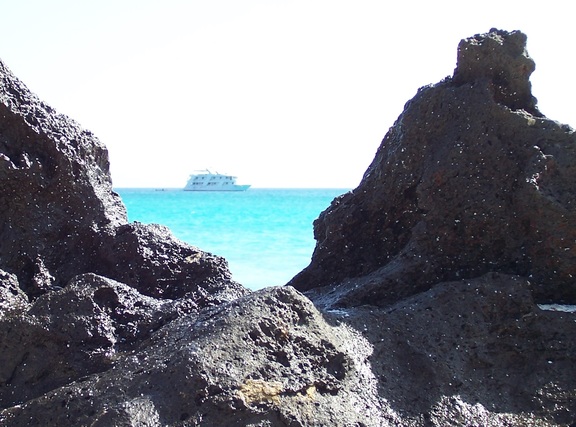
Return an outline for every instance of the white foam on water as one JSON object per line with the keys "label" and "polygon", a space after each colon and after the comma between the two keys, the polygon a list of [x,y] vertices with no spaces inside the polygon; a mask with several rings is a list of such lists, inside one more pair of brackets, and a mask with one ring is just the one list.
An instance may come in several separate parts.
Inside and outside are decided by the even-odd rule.
{"label": "white foam on water", "polygon": [[576,313],[576,305],[551,304],[538,304],[538,307],[543,310],[550,311],[556,311],[572,313]]}

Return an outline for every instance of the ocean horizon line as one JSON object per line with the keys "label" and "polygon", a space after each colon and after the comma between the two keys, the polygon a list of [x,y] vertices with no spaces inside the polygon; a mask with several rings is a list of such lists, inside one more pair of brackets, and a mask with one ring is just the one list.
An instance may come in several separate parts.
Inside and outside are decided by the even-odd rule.
{"label": "ocean horizon line", "polygon": [[[338,187],[340,186],[332,187],[261,187],[251,186],[250,188],[244,191],[257,190],[339,190],[350,191],[356,187]],[[140,189],[143,190],[179,190],[184,191],[184,187],[168,187],[156,186],[152,187],[126,186],[113,186],[112,189],[115,190],[127,190],[125,189],[136,190]],[[203,191],[188,191],[186,192],[203,192]],[[212,192],[227,192],[216,190]],[[210,191],[204,191],[205,193]]]}

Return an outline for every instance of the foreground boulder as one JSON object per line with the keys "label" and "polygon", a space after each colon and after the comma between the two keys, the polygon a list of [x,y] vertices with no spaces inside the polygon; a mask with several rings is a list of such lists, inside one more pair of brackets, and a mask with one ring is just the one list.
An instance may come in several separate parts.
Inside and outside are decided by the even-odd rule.
{"label": "foreground boulder", "polygon": [[[13,399],[18,401],[0,413],[0,424],[12,426],[44,425],[75,426],[142,425],[149,426],[310,426],[317,425],[354,426],[536,425],[541,426],[571,425],[576,407],[576,391],[573,369],[576,352],[575,314],[541,310],[533,303],[528,280],[515,276],[490,274],[468,281],[447,282],[384,309],[367,306],[319,312],[308,299],[290,287],[270,288],[199,313],[180,311],[177,318],[171,318],[172,303],[138,295],[132,289],[96,276],[86,277],[87,286],[70,285],[68,289],[39,297],[18,328],[36,339],[36,347],[28,343],[28,362],[59,352],[66,354],[60,366],[45,365],[44,371],[33,373],[7,364],[3,372],[13,372],[2,401]],[[42,376],[53,385],[46,390],[29,390]],[[74,381],[65,376],[77,369],[87,374]],[[48,326],[51,338],[41,340],[41,331]],[[93,351],[103,347],[108,351]]]}
{"label": "foreground boulder", "polygon": [[[382,425],[383,421],[375,380],[367,362],[371,347],[358,333],[345,325],[330,326],[308,299],[289,287],[268,289],[197,315],[182,316],[154,333],[134,350],[108,355],[110,366],[101,372],[85,377],[6,410],[0,416],[0,421],[12,426],[39,425],[88,425],[92,426],[133,425],[161,426],[166,425],[200,425],[213,426],[236,425]],[[112,327],[100,333],[99,339],[114,340]],[[135,333],[124,327],[122,336],[133,342]],[[61,294],[52,297],[53,304],[61,305],[67,296]],[[38,302],[39,310],[45,311],[46,302]],[[142,322],[135,315],[135,329]],[[123,324],[120,318],[109,326]],[[162,307],[158,305],[154,309],[162,312]],[[59,322],[67,322],[64,316]]]}
{"label": "foreground boulder", "polygon": [[576,302],[576,152],[576,135],[573,129],[542,116],[530,91],[529,76],[536,66],[525,50],[526,36],[520,32],[495,31],[463,40],[458,47],[458,63],[453,77],[418,91],[387,134],[358,188],[336,200],[315,222],[314,232],[317,243],[310,265],[289,283],[302,292],[325,286],[317,293],[325,294],[337,286],[337,305],[355,305],[366,303],[384,305],[425,290],[439,282],[476,277],[493,271],[530,277],[535,295],[539,301]]}
{"label": "foreground boulder", "polygon": [[2,384],[0,391],[0,400],[5,407],[26,401],[92,373],[104,371],[111,368],[118,352],[131,348],[140,340],[148,337],[167,322],[178,316],[178,307],[170,300],[159,300],[141,295],[134,289],[124,284],[91,274],[75,277],[64,289],[44,294],[17,316],[9,314],[0,324],[0,380]]}
{"label": "foreground boulder", "polygon": [[[358,189],[334,201],[314,224],[318,243],[310,266],[290,282],[307,296],[288,285],[249,293],[231,279],[225,260],[176,240],[165,227],[126,222],[124,208],[111,189],[105,150],[97,140],[45,107],[3,68],[4,123],[0,125],[0,183],[6,180],[12,198],[3,198],[0,250],[0,425],[115,426],[422,426],[572,426],[576,424],[576,311],[572,307],[546,306],[537,303],[573,301],[574,224],[572,130],[540,115],[527,78],[535,66],[525,52],[525,35],[494,30],[461,42],[455,76],[418,92],[386,137]],[[61,132],[41,130],[63,122],[68,123]],[[50,175],[46,163],[59,165]],[[19,189],[19,177],[30,184]]]}

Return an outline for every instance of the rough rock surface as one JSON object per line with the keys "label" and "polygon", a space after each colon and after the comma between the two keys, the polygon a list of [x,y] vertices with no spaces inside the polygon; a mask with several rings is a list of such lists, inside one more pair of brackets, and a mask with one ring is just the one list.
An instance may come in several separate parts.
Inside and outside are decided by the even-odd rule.
{"label": "rough rock surface", "polygon": [[[319,312],[307,298],[290,287],[269,288],[201,312],[187,311],[174,302],[143,297],[130,287],[91,274],[63,290],[41,296],[14,328],[24,329],[31,340],[24,351],[7,334],[2,336],[2,351],[27,352],[25,356],[8,358],[1,376],[11,375],[1,400],[12,403],[0,414],[0,422],[10,426],[47,425],[94,426],[124,425],[165,426],[309,426],[313,425],[364,426],[530,425],[535,426],[571,425],[576,405],[573,370],[576,348],[574,314],[540,310],[533,302],[527,279],[492,273],[473,280],[445,283],[383,309],[367,306]],[[22,358],[36,367],[44,360],[43,370],[33,372],[17,362]],[[70,373],[84,375],[71,382]],[[45,390],[29,389],[43,383]],[[60,359],[58,367],[48,362]]]}
{"label": "rough rock surface", "polygon": [[[530,91],[529,76],[536,66],[525,50],[526,37],[522,32],[494,31],[463,40],[458,47],[458,63],[454,75],[435,85],[421,88],[386,135],[360,185],[353,191],[340,197],[316,220],[314,230],[317,243],[310,265],[289,283],[297,289],[305,291],[321,287],[337,288],[334,303],[346,306],[366,303],[384,305],[425,290],[443,281],[477,277],[490,271],[530,277],[537,301],[576,302],[576,134],[573,129],[541,116]],[[324,288],[318,294],[326,294],[330,289]]]}
{"label": "rough rock surface", "polygon": [[358,189],[335,200],[315,223],[317,246],[310,266],[290,282],[308,295],[286,285],[250,293],[232,280],[223,259],[175,240],[166,227],[127,222],[124,207],[111,190],[106,151],[96,138],[42,103],[0,64],[0,185],[8,190],[0,195],[0,425],[13,426],[382,426],[576,426],[576,313],[544,310],[534,302],[574,301],[574,232],[574,132],[540,115],[527,78],[535,66],[526,54],[524,34],[493,31],[461,41],[455,76],[418,92],[386,137]]}
{"label": "rough rock surface", "polygon": [[359,331],[374,345],[370,360],[372,370],[379,380],[379,395],[400,417],[399,425],[443,426],[570,425],[576,421],[576,382],[574,374],[574,363],[576,359],[576,314],[541,310],[532,299],[529,281],[524,278],[496,273],[489,273],[475,279],[441,283],[426,292],[420,293],[383,309],[365,306],[333,311],[345,322]]}
{"label": "rough rock surface", "polygon": [[[182,316],[155,332],[133,349],[108,355],[110,367],[8,409],[3,412],[3,421],[9,425],[22,426],[31,424],[108,426],[113,425],[204,425],[213,426],[236,425],[337,425],[382,425],[376,382],[366,363],[370,350],[368,342],[346,325],[330,326],[309,300],[290,287],[267,289],[196,315]],[[111,327],[101,331],[97,339],[110,342],[115,339],[112,332],[120,320],[112,319]],[[60,292],[50,301],[56,306],[67,305],[68,297]],[[128,329],[124,333],[128,342],[134,340],[134,333]],[[43,312],[48,302],[40,301],[36,303]],[[93,307],[98,306],[93,297],[88,299]]]}
{"label": "rough rock surface", "polygon": [[0,226],[0,370],[0,407],[5,408],[76,380],[83,376],[111,368],[115,352],[147,337],[166,322],[184,313],[196,312],[245,295],[248,291],[232,279],[225,260],[175,239],[166,227],[127,222],[126,211],[117,194],[112,191],[107,151],[99,140],[68,117],[57,113],[33,94],[0,62]]}
{"label": "rough rock surface", "polygon": [[[112,191],[107,151],[99,140],[68,117],[57,113],[33,94],[0,61],[0,183],[2,190],[0,197],[0,269],[17,276],[19,286],[29,297],[34,298],[55,287],[62,287],[76,275],[91,272],[121,281],[137,288],[144,294],[172,298],[197,291],[198,286],[207,288],[218,283],[231,282],[226,261],[179,242],[163,227],[138,224],[127,224],[126,211],[117,194]],[[236,288],[236,297],[242,293],[239,286],[229,283],[230,288]]]}

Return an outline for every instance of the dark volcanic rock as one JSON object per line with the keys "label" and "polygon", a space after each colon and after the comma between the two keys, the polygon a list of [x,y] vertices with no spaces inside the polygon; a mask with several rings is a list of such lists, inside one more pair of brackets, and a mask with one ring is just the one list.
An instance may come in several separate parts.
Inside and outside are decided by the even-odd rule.
{"label": "dark volcanic rock", "polygon": [[176,240],[166,227],[126,222],[124,207],[111,189],[106,152],[97,139],[37,100],[2,66],[0,142],[0,216],[0,425],[5,426],[368,426],[576,426],[576,312],[543,311],[534,301],[575,300],[574,134],[570,128],[544,118],[538,111],[527,78],[535,66],[524,51],[525,35],[495,31],[462,41],[454,77],[419,91],[390,130],[358,189],[334,201],[315,223],[317,245],[311,265],[291,282],[312,297],[313,302],[290,286],[249,293],[231,279],[225,260]]}
{"label": "dark volcanic rock", "polygon": [[75,274],[66,268],[72,258],[87,270],[100,234],[109,232],[113,227],[126,222],[126,212],[119,198],[111,189],[107,151],[96,137],[65,116],[58,114],[34,95],[0,62],[0,181],[2,189],[0,208],[0,267],[16,274],[26,292],[37,296],[59,281],[60,271],[65,276],[62,281],[67,281]]}
{"label": "dark volcanic rock", "polygon": [[225,260],[175,239],[167,228],[155,225],[128,224],[125,209],[118,196],[112,191],[107,152],[98,139],[66,116],[58,114],[34,95],[0,62],[0,224],[0,407],[5,408],[38,396],[95,372],[107,371],[115,364],[116,353],[131,348],[172,319],[229,301],[246,294],[247,290],[232,280]]}
{"label": "dark volcanic rock", "polygon": [[0,62],[0,183],[2,190],[0,197],[0,268],[17,276],[20,286],[32,299],[56,287],[62,287],[77,274],[95,273],[132,285],[146,295],[168,298],[180,297],[191,292],[202,293],[202,289],[215,288],[215,292],[225,292],[225,288],[231,290],[230,296],[237,297],[245,292],[237,284],[233,284],[225,261],[174,239],[165,227],[137,224],[127,224],[126,211],[117,194],[112,191],[107,150],[97,138],[67,117],[57,113],[33,94]]}
{"label": "dark volcanic rock", "polygon": [[10,314],[18,314],[25,311],[30,307],[28,297],[20,288],[16,276],[9,274],[2,270],[0,270],[0,320]]}
{"label": "dark volcanic rock", "polygon": [[[80,306],[89,305],[79,311],[93,316],[83,318],[92,323],[93,336],[87,342],[102,341],[108,343],[109,353],[83,353],[94,365],[93,372],[0,412],[0,422],[10,426],[44,425],[98,426],[121,425],[176,426],[311,426],[316,425],[355,426],[533,425],[538,426],[570,425],[576,406],[573,365],[576,354],[576,331],[573,314],[541,311],[533,302],[527,280],[514,276],[489,274],[475,280],[446,283],[384,309],[360,307],[319,312],[308,299],[289,287],[267,289],[199,313],[182,314],[158,330],[144,313],[148,310],[170,314],[169,304],[144,298],[142,311],[126,315],[130,302],[139,299],[133,290],[95,276],[88,278],[91,286],[76,288],[80,301],[71,304],[64,291],[40,297],[32,310],[38,318],[56,310],[50,319],[64,329],[61,335],[81,340],[84,327],[67,323]],[[78,341],[72,344],[65,367],[87,367],[89,363],[77,364],[82,352]],[[123,336],[129,345],[115,352],[110,344]],[[48,373],[51,378],[65,374],[63,365]],[[110,301],[117,301],[121,315],[114,317]],[[149,337],[136,342],[141,329]]]}
{"label": "dark volcanic rock", "polygon": [[359,334],[345,325],[331,326],[307,299],[290,287],[264,290],[197,315],[183,316],[153,334],[134,351],[114,355],[117,361],[111,369],[91,375],[0,413],[0,421],[12,426],[35,424],[99,426],[122,425],[259,426],[282,425],[353,425],[382,426],[387,421],[381,410],[375,381],[367,363],[371,347]]}
{"label": "dark volcanic rock", "polygon": [[528,280],[515,276],[489,273],[476,279],[442,283],[429,290],[382,309],[367,306],[328,311],[361,332],[374,345],[370,359],[372,371],[379,380],[378,390],[381,397],[401,418],[399,425],[451,426],[462,425],[493,426],[514,425],[571,425],[576,419],[576,380],[574,376],[574,362],[576,358],[576,329],[574,322],[576,314],[540,310],[533,301]]}
{"label": "dark volcanic rock", "polygon": [[113,365],[117,351],[126,350],[139,340],[147,337],[164,324],[178,315],[178,307],[171,301],[145,297],[129,286],[92,274],[75,277],[64,289],[47,293],[37,298],[29,310],[19,316],[9,315],[0,321],[0,401],[4,407],[25,401],[91,373],[107,370]]}
{"label": "dark volcanic rock", "polygon": [[185,296],[192,297],[198,302],[218,299],[222,302],[237,298],[246,292],[243,288],[232,282],[227,263],[224,259],[183,243],[174,238],[168,228],[158,225],[145,225],[138,222],[115,227],[114,235],[104,235],[97,250],[96,261],[91,271],[130,285],[138,289],[143,294],[161,298],[179,298]]}
{"label": "dark volcanic rock", "polygon": [[[541,116],[530,91],[529,76],[535,65],[525,51],[526,35],[494,30],[487,34],[463,40],[459,45],[458,62],[454,77],[420,89],[388,132],[358,188],[338,198],[315,222],[316,247],[310,265],[289,283],[302,291],[328,286],[335,288],[332,303],[349,306],[365,303],[385,305],[427,289],[439,282],[475,277],[493,271],[530,277],[536,297],[541,301],[576,301],[576,158],[574,129]],[[330,289],[317,290],[325,297]]]}

